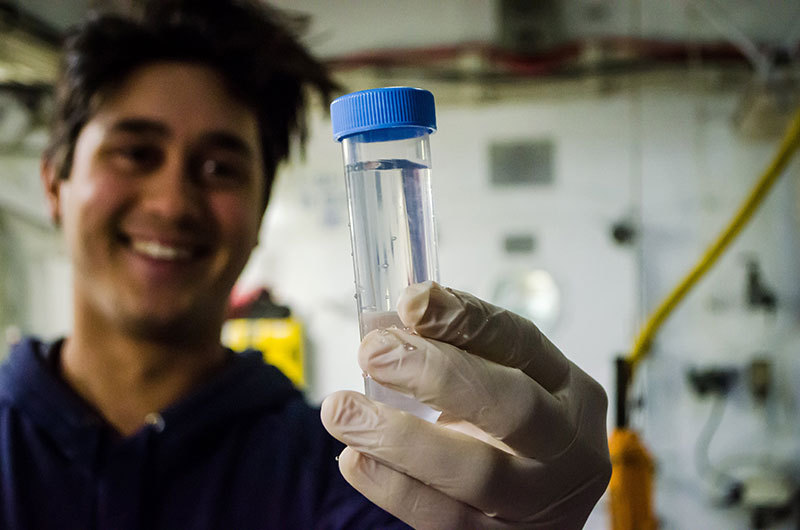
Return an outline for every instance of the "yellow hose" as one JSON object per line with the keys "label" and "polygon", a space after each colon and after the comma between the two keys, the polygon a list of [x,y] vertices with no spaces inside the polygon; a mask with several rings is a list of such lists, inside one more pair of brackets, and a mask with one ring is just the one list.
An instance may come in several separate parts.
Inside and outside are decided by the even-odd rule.
{"label": "yellow hose", "polygon": [[730,224],[726,227],[716,241],[709,246],[700,260],[695,266],[677,286],[661,303],[648,319],[636,338],[632,351],[628,358],[631,370],[635,369],[639,362],[648,354],[654,337],[669,315],[697,282],[711,267],[745,226],[759,206],[790,160],[800,144],[800,110],[795,115],[781,142],[778,152],[740,207]]}

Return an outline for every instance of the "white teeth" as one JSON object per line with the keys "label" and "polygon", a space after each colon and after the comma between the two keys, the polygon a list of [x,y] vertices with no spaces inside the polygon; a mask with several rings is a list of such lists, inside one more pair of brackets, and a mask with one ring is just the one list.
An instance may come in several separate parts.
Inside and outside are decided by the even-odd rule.
{"label": "white teeth", "polygon": [[155,241],[132,240],[132,249],[137,252],[156,259],[171,260],[185,259],[190,257],[191,253],[190,249],[180,247],[176,247],[164,245]]}

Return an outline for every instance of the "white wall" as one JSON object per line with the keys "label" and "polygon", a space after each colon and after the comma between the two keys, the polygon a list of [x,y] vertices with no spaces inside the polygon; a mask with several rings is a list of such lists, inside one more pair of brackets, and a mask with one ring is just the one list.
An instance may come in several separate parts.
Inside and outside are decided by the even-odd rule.
{"label": "white wall", "polygon": [[[800,359],[797,355],[798,323],[798,256],[797,181],[799,164],[795,161],[768,197],[759,213],[712,272],[689,297],[664,328],[645,367],[645,410],[639,418],[649,445],[659,461],[658,505],[669,528],[751,528],[738,510],[711,510],[708,506],[709,488],[698,480],[693,461],[695,443],[711,411],[712,399],[699,400],[687,389],[686,370],[693,366],[727,365],[741,370],[709,452],[714,463],[758,461],[797,480],[800,433],[797,403]],[[659,92],[643,96],[642,138],[644,237],[643,267],[646,305],[651,310],[719,232],[774,154],[775,142],[747,141],[735,135],[730,118],[737,103],[736,93],[713,93],[687,98],[684,94]],[[745,303],[745,259],[756,255],[769,286],[777,293],[779,307],[775,314],[749,309]],[[748,392],[745,366],[758,355],[773,362],[775,393],[764,408],[757,407]],[[740,478],[753,472],[752,467],[740,465],[731,471]]]}

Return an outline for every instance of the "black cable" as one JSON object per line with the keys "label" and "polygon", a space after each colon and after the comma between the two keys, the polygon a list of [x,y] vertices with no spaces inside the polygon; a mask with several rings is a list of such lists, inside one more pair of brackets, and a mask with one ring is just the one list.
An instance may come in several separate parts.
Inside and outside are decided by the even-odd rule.
{"label": "black cable", "polygon": [[616,414],[615,420],[617,428],[627,428],[629,419],[628,410],[628,391],[630,384],[630,365],[625,357],[617,357],[616,362]]}

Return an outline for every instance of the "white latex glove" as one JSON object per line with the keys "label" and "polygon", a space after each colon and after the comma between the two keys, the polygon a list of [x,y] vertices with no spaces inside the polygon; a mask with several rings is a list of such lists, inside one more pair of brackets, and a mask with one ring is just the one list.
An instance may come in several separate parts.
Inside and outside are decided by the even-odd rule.
{"label": "white latex glove", "polygon": [[381,384],[413,395],[419,400],[444,412],[435,425],[371,400],[356,392],[342,391],[328,396],[322,405],[321,420],[332,435],[348,445],[339,458],[340,469],[346,480],[373,502],[417,529],[552,529],[565,530],[581,528],[608,483],[611,470],[607,444],[606,421],[607,398],[601,386],[571,362],[528,320],[466,294],[428,282],[409,287],[398,304],[399,317],[411,330],[373,331],[364,338],[358,352],[361,368]]}

